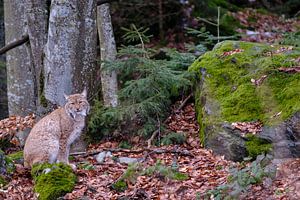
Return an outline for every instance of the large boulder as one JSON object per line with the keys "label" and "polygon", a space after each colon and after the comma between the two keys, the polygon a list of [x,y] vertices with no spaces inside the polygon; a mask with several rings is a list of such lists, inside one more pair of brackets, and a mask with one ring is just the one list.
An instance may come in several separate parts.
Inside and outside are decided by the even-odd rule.
{"label": "large boulder", "polygon": [[[300,48],[275,45],[270,45],[237,41],[225,41],[216,45],[212,51],[206,53],[194,62],[189,70],[197,73],[199,79],[195,90],[197,119],[200,125],[200,138],[203,145],[214,150],[214,152],[223,155],[228,159],[236,161],[240,161],[247,156],[265,152],[270,149],[270,152],[278,159],[300,156],[300,112],[300,73],[297,72],[300,68],[292,68],[300,65]],[[244,136],[240,131],[231,125],[235,122],[261,122],[263,125],[262,131],[250,136]]]}

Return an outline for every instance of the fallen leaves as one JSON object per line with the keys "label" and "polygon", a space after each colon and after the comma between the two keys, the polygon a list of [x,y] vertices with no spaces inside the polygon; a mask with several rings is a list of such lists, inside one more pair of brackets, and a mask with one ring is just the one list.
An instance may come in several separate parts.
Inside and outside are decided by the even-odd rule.
{"label": "fallen leaves", "polygon": [[8,118],[4,119],[0,121],[0,139],[3,139],[9,137],[9,138],[13,138],[18,131],[22,131],[26,129],[27,128],[32,128],[35,123],[35,115],[33,114],[29,114],[29,115],[24,117],[18,116],[11,116]]}
{"label": "fallen leaves", "polygon": [[231,124],[233,128],[233,129],[237,129],[241,131],[242,136],[243,136],[248,133],[255,134],[256,134],[262,131],[262,126],[263,126],[262,122],[258,121],[256,122],[235,122]]}
{"label": "fallen leaves", "polygon": [[224,52],[222,53],[221,57],[225,57],[230,56],[235,54],[244,52],[244,50],[242,49],[235,49],[230,51]]}
{"label": "fallen leaves", "polygon": [[281,67],[277,69],[281,72],[290,73],[299,73],[300,71],[300,66],[296,66],[294,67]]}
{"label": "fallen leaves", "polygon": [[[300,22],[298,18],[292,19],[285,19],[284,17],[270,14],[265,14],[261,13],[254,9],[249,8],[243,10],[236,13],[231,13],[233,17],[240,21],[240,23],[246,28],[238,29],[237,31],[243,34],[241,40],[245,41],[256,42],[273,43],[280,40],[283,36],[284,33],[289,32],[297,32],[297,27]],[[247,30],[249,29],[254,31]]]}

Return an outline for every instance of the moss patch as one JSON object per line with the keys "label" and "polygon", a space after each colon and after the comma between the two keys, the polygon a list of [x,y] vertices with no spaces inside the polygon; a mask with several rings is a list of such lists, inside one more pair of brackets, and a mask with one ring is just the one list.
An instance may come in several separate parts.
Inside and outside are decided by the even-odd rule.
{"label": "moss patch", "polygon": [[[39,199],[42,200],[55,200],[60,197],[73,190],[75,184],[76,178],[76,177],[72,170],[70,166],[62,163],[55,164],[50,164],[46,163],[33,166],[31,173],[31,174],[35,182],[34,190],[39,194]],[[49,171],[48,173],[46,172]]]}
{"label": "moss patch", "polygon": [[8,155],[6,156],[11,159],[13,161],[17,161],[23,159],[23,151],[18,151],[20,152],[16,152]]}
{"label": "moss patch", "polygon": [[127,189],[127,185],[125,181],[126,180],[120,179],[122,180],[119,180],[113,184],[112,183],[112,187],[111,185],[112,189],[116,190],[118,192],[122,192],[126,190]]}
{"label": "moss patch", "polygon": [[[204,95],[212,97],[219,103],[221,112],[220,116],[214,119],[210,118],[205,120],[215,120],[232,122],[239,121],[254,121],[258,120],[270,125],[286,119],[300,109],[300,103],[299,99],[300,93],[300,73],[290,74],[278,71],[277,68],[282,67],[298,66],[294,59],[300,56],[300,49],[298,48],[269,56],[268,52],[274,52],[282,46],[272,46],[256,43],[233,41],[226,41],[216,45],[213,51],[208,52],[202,56],[191,66],[189,70],[197,72],[200,78],[202,77],[201,68],[206,70],[205,82],[206,86],[200,91],[196,100],[200,102],[200,108],[196,108],[199,117],[202,104],[200,100]],[[251,83],[251,79],[258,80],[262,75],[268,75],[259,87]],[[223,56],[224,53],[235,49],[243,49],[243,52],[227,56]],[[279,120],[271,117],[280,111],[282,112]]]}
{"label": "moss patch", "polygon": [[7,182],[5,178],[0,175],[0,188],[1,188],[7,184]]}
{"label": "moss patch", "polygon": [[248,141],[246,141],[246,148],[248,152],[249,156],[255,159],[258,155],[262,154],[267,153],[271,150],[272,146],[272,144],[271,144],[267,141],[259,138],[254,135],[248,135],[247,137]]}

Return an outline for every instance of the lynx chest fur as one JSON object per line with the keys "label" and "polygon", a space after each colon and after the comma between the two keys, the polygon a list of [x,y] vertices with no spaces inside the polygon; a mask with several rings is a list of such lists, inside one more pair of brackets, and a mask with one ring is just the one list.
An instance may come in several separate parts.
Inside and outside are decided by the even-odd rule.
{"label": "lynx chest fur", "polygon": [[85,118],[90,108],[89,104],[86,98],[87,96],[85,89],[81,94],[74,94],[69,96],[65,96],[67,101],[64,107],[58,109],[49,114],[43,118],[34,126],[29,135],[25,143],[24,152],[24,163],[25,167],[32,167],[33,164],[38,163],[42,163],[47,162],[49,163],[62,162],[69,164],[68,160],[70,147],[73,142],[79,137],[85,125]]}

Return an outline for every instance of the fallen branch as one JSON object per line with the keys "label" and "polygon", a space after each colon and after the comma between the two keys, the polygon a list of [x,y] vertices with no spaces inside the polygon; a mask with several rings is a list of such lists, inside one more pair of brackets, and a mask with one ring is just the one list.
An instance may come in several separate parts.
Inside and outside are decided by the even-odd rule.
{"label": "fallen branch", "polygon": [[105,151],[116,152],[133,153],[141,153],[145,151],[148,151],[148,149],[144,149],[132,150],[128,149],[114,148],[104,148],[104,149],[92,151],[90,152],[76,152],[70,153],[70,155],[75,156],[80,156],[85,157],[95,155],[101,152]]}
{"label": "fallen branch", "polygon": [[139,153],[148,152],[144,158],[141,160],[146,160],[147,157],[152,154],[172,153],[177,154],[183,156],[189,156],[194,157],[193,153],[192,155],[188,150],[184,150],[170,149],[172,150],[166,149],[149,149],[149,148],[133,150],[128,149],[114,148],[105,148],[103,149],[90,152],[78,152],[70,153],[70,155],[75,156],[80,156],[84,157],[91,156],[95,155],[104,151],[116,152],[133,153]]}
{"label": "fallen branch", "polygon": [[10,43],[11,44],[8,44],[0,49],[0,55],[1,55],[12,49],[17,47],[27,42],[28,40],[29,42],[29,36],[27,35],[25,35],[20,38],[20,39]]}

